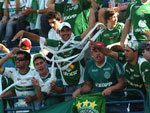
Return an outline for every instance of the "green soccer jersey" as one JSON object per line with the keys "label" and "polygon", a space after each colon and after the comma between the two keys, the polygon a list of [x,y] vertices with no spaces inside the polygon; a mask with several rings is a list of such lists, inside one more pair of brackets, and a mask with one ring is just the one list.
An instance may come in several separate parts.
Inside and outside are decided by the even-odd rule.
{"label": "green soccer jersey", "polygon": [[[150,84],[150,75],[149,77],[150,70],[150,66],[149,62],[148,62],[143,58],[139,57],[138,62],[134,65],[129,64],[128,62],[124,63],[125,73],[125,75],[127,83],[127,88],[139,89],[140,90],[145,94],[146,94],[146,90],[144,84]],[[118,55],[119,57],[117,58],[121,61],[125,62],[125,58],[123,53],[119,53]]]}
{"label": "green soccer jersey", "polygon": [[121,35],[123,30],[124,24],[119,22],[117,22],[116,26],[112,29],[108,29],[108,28],[104,30],[103,31],[97,39],[96,41],[98,42],[102,42],[106,45],[105,46],[115,43],[120,42]]}
{"label": "green soccer jersey", "polygon": [[[114,59],[110,57],[107,57],[106,55],[104,64],[100,67],[98,67],[93,59],[87,62],[85,70],[85,75],[84,73],[85,79],[85,81],[91,81],[93,84],[93,90],[91,91],[96,91],[101,92],[105,89],[116,84],[117,84],[119,78],[124,77],[124,72],[123,67],[119,62]],[[105,99],[108,101],[111,100],[120,100],[124,99],[124,95],[122,91],[115,91],[117,92],[112,92],[111,96],[109,96]]]}
{"label": "green soccer jersey", "polygon": [[64,21],[70,23],[70,24],[72,28],[72,30],[75,35],[75,36],[80,35],[88,28],[88,24],[89,10],[91,6],[91,3],[87,1],[89,0],[80,0],[79,2],[73,5],[72,4],[56,3],[55,4],[55,10],[60,12],[63,13],[64,13]]}
{"label": "green soccer jersey", "polygon": [[134,2],[136,3],[132,5],[131,4],[130,13],[129,19],[131,19],[132,29],[133,34],[137,40],[144,40],[148,38],[144,35],[141,35],[140,32],[143,32],[150,33],[150,3],[142,4],[143,3],[136,1],[138,2]]}
{"label": "green soccer jersey", "polygon": [[[72,63],[67,69],[62,71],[62,75],[63,85],[75,85],[83,83],[83,77],[84,69],[82,65],[84,64],[84,62],[82,59],[81,61]],[[49,45],[47,46],[56,47],[57,51],[58,50],[65,44],[63,43],[68,43],[60,40],[57,40],[47,39],[47,43]],[[75,49],[72,49],[72,50],[61,53],[58,54],[59,57],[66,58],[73,56],[81,52],[81,49],[73,48]],[[68,46],[67,45],[65,49],[67,48],[71,48],[73,46],[75,46],[72,42],[71,40]],[[66,62],[63,62],[59,65],[62,67],[68,64],[67,60]],[[76,38],[73,40],[78,41],[80,42],[81,41],[81,37],[77,36],[79,37],[74,37]]]}

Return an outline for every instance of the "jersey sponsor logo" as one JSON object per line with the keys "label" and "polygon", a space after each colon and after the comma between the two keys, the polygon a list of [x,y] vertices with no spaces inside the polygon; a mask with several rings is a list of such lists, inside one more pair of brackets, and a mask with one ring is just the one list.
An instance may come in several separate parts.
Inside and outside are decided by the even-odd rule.
{"label": "jersey sponsor logo", "polygon": [[150,33],[150,29],[147,29],[141,28],[139,29],[135,29],[135,32],[143,32]]}
{"label": "jersey sponsor logo", "polygon": [[98,69],[93,69],[90,71],[94,72],[98,72]]}
{"label": "jersey sponsor logo", "polygon": [[132,82],[127,79],[127,83],[132,86],[138,88],[142,88],[143,84],[136,84]]}
{"label": "jersey sponsor logo", "polygon": [[79,6],[77,5],[79,4],[75,5],[73,7],[69,7],[65,10],[68,11],[77,10]]}
{"label": "jersey sponsor logo", "polygon": [[105,78],[108,79],[109,79],[111,75],[110,74],[109,72],[105,72],[104,75]]}
{"label": "jersey sponsor logo", "polygon": [[77,14],[72,14],[74,15],[64,16],[64,20],[66,20],[64,21],[76,18]]}
{"label": "jersey sponsor logo", "polygon": [[101,87],[108,87],[112,85],[114,83],[110,82],[107,82],[109,83],[95,83],[95,86],[100,88]]}
{"label": "jersey sponsor logo", "polygon": [[77,70],[70,72],[65,72],[67,71],[63,72],[64,77],[65,76],[73,76],[77,75],[78,71],[79,70]]}

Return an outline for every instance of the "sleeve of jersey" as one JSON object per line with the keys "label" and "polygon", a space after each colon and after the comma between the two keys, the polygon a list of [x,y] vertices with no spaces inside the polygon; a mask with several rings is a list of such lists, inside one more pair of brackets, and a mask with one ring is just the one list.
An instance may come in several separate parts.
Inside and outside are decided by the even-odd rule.
{"label": "sleeve of jersey", "polygon": [[88,61],[85,68],[84,76],[84,80],[85,82],[88,81],[92,81],[91,77],[90,76],[89,70],[90,70],[91,63],[92,62]]}
{"label": "sleeve of jersey", "polygon": [[4,68],[4,71],[2,75],[5,76],[9,77],[7,78],[12,78],[13,80],[13,75],[16,73],[13,73],[17,71],[16,70],[15,68]]}
{"label": "sleeve of jersey", "polygon": [[58,40],[46,39],[47,45],[50,46],[54,47],[58,47],[59,43],[59,41]]}
{"label": "sleeve of jersey", "polygon": [[126,62],[124,53],[122,52],[118,52],[118,61],[119,61],[123,64]]}
{"label": "sleeve of jersey", "polygon": [[116,61],[115,64],[115,72],[117,79],[122,78],[120,77],[124,77],[125,73],[125,71],[122,64],[118,61]]}
{"label": "sleeve of jersey", "polygon": [[64,13],[64,9],[66,4],[64,3],[55,3],[55,11],[57,11],[61,13]]}
{"label": "sleeve of jersey", "polygon": [[143,80],[145,84],[150,84],[150,63],[148,62],[143,62],[141,65],[141,71]]}

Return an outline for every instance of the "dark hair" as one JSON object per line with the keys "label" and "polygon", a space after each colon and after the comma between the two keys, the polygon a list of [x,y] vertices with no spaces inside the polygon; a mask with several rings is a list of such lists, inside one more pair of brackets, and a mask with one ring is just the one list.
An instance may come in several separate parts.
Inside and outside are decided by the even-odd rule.
{"label": "dark hair", "polygon": [[55,19],[59,21],[61,20],[61,14],[59,12],[53,11],[49,11],[46,15],[46,16],[48,20],[51,19]]}
{"label": "dark hair", "polygon": [[111,8],[107,8],[104,13],[104,19],[107,24],[107,19],[108,21],[110,17],[112,17],[116,12],[119,16],[119,13],[115,10]]}
{"label": "dark hair", "polygon": [[19,51],[15,54],[20,55],[18,54],[23,54],[26,61],[27,60],[28,60],[30,64],[31,57],[30,53],[29,53],[25,51]]}

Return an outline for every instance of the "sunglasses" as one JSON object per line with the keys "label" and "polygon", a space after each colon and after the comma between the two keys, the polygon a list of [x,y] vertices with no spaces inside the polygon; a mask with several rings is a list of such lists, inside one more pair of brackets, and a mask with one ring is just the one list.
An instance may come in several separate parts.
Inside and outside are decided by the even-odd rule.
{"label": "sunglasses", "polygon": [[20,61],[25,61],[26,59],[22,57],[15,58],[16,62],[17,60]]}

